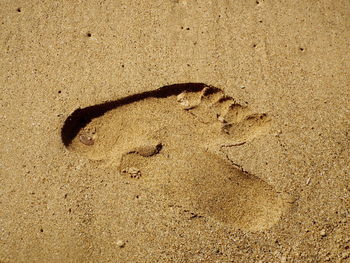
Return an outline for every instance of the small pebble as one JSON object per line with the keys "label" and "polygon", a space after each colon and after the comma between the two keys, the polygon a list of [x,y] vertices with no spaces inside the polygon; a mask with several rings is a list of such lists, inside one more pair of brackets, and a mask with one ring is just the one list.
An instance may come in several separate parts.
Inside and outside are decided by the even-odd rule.
{"label": "small pebble", "polygon": [[222,123],[225,123],[226,122],[223,116],[219,115],[221,116],[218,116],[218,120]]}
{"label": "small pebble", "polygon": [[94,139],[93,141],[92,137],[82,134],[79,137],[80,142],[88,146],[90,146],[94,144]]}
{"label": "small pebble", "polygon": [[181,93],[178,95],[177,96],[177,101],[180,102],[185,98],[185,93],[183,93],[185,92]]}
{"label": "small pebble", "polygon": [[282,135],[282,130],[277,130],[275,134],[276,137],[280,137],[281,133]]}
{"label": "small pebble", "polygon": [[311,181],[311,178],[308,178],[306,182],[306,185],[309,185]]}
{"label": "small pebble", "polygon": [[118,240],[116,243],[118,247],[122,248],[125,247],[125,242],[121,240]]}
{"label": "small pebble", "polygon": [[320,235],[323,237],[324,237],[328,234],[326,234],[326,231],[327,230],[323,229],[320,231]]}
{"label": "small pebble", "polygon": [[184,92],[180,94],[177,96],[177,102],[179,102],[182,106],[186,108],[189,107],[190,103],[189,102],[185,97],[185,93]]}

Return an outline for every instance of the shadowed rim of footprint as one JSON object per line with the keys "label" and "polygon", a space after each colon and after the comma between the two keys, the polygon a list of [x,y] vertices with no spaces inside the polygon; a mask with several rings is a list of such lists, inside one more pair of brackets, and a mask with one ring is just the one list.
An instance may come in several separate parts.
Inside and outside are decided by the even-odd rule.
{"label": "shadowed rim of footprint", "polygon": [[173,95],[177,95],[185,91],[190,92],[197,92],[203,90],[206,86],[214,90],[220,90],[212,86],[201,83],[182,83],[180,84],[176,84],[164,86],[158,89],[135,94],[115,100],[102,103],[84,108],[79,108],[74,111],[65,121],[61,131],[61,136],[63,144],[67,147],[70,145],[73,140],[78,134],[80,130],[90,123],[92,119],[97,118],[103,115],[107,112],[118,107],[125,105],[130,104],[137,101],[149,98],[165,98]]}

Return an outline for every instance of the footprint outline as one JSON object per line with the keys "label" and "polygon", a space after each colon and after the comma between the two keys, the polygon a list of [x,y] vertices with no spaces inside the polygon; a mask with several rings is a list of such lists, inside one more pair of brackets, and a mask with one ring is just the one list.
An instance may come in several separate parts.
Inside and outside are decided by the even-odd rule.
{"label": "footprint outline", "polygon": [[[262,181],[261,179],[248,173],[240,166],[231,162],[227,156],[223,156],[222,148],[240,145],[250,141],[268,128],[271,121],[267,114],[260,114],[252,113],[248,106],[243,106],[238,103],[231,97],[226,95],[221,89],[202,83],[183,83],[165,86],[158,89],[141,93],[131,95],[120,99],[99,104],[76,110],[66,119],[62,128],[61,135],[63,144],[69,149],[73,141],[78,137],[79,133],[83,130],[94,120],[117,108],[151,98],[156,99],[165,99],[171,97],[175,98],[181,109],[198,119],[202,123],[207,125],[211,123],[216,125],[221,133],[220,139],[208,147],[212,149],[219,147],[217,152],[212,152],[221,158],[226,162],[230,162],[229,166],[237,170],[236,173],[242,173],[235,176],[238,178],[243,174],[248,178],[254,176],[254,184],[261,184],[261,182],[255,182],[255,177]],[[213,216],[211,214],[217,204],[213,201],[213,208],[206,210],[206,203],[199,208],[201,214],[203,213],[220,221],[231,225],[235,227],[250,230],[262,230],[273,226],[280,218],[284,210],[285,203],[276,192],[276,197],[273,201],[279,204],[275,218],[270,219],[272,223],[266,222],[269,218],[263,218],[263,223],[260,222],[261,227],[255,227],[257,221],[252,219],[249,224],[241,223],[237,223],[239,219],[232,220],[226,220],[227,215]],[[163,144],[156,140],[152,145],[157,148],[152,154],[152,148],[146,150],[150,153],[140,157],[148,159],[152,156],[158,155],[159,152],[163,151]],[[134,155],[141,155],[142,147],[137,150],[134,146],[127,150],[123,150],[122,154],[116,158],[122,160],[125,156]],[[200,119],[204,116],[201,112],[210,110],[212,110],[212,114],[207,116],[211,121]],[[258,123],[257,127],[262,130],[256,133],[248,132]],[[92,137],[88,136],[88,143],[83,143],[87,147],[93,146]],[[236,133],[244,134],[244,136],[232,136],[231,132]],[[230,200],[228,196],[222,195],[223,200]],[[120,163],[119,172],[125,170]],[[222,206],[219,210],[225,210],[229,210]],[[236,141],[232,142],[232,137],[236,137]],[[138,158],[138,162],[143,159]],[[273,187],[267,185],[269,189]],[[141,175],[136,177],[140,179]],[[204,189],[210,192],[210,189]],[[214,200],[217,197],[212,196]],[[248,211],[244,210],[243,214]],[[236,210],[236,213],[241,211]],[[151,147],[147,145],[144,147]],[[206,202],[210,203],[207,199]],[[221,213],[221,211],[215,213]]]}

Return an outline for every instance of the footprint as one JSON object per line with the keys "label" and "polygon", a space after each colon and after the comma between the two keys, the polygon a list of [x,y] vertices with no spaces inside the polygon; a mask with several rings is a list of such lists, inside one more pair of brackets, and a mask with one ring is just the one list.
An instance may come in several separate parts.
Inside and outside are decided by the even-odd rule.
{"label": "footprint", "polygon": [[187,83],[166,86],[156,90],[134,95],[117,100],[77,110],[70,115],[65,122],[61,134],[64,145],[71,150],[118,171],[127,180],[140,180],[147,186],[161,182],[163,186],[164,196],[181,206],[186,207],[197,214],[209,217],[236,228],[254,231],[268,228],[274,225],[280,218],[287,206],[284,198],[268,183],[232,164],[222,152],[221,147],[243,144],[268,131],[271,121],[267,114],[255,114],[247,106],[241,105],[218,88],[199,83]]}

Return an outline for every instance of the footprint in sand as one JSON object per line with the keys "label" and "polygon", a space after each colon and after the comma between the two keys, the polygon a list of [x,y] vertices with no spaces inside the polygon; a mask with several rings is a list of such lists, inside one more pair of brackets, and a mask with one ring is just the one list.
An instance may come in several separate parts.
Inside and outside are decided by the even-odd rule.
{"label": "footprint in sand", "polygon": [[117,170],[127,180],[140,180],[144,183],[163,182],[164,195],[183,207],[188,207],[197,214],[207,216],[237,228],[248,230],[261,230],[271,227],[278,221],[286,207],[284,199],[271,185],[233,164],[223,152],[222,148],[242,144],[268,131],[271,120],[266,114],[253,114],[249,108],[241,105],[217,88],[198,83],[188,83],[166,86],[156,90],[130,96],[114,101],[77,110],[68,117],[62,129],[62,140],[67,148]]}

